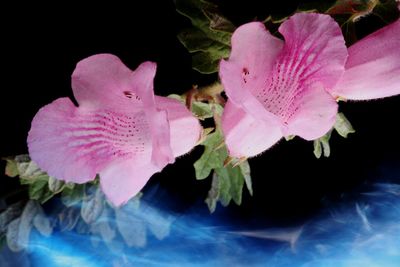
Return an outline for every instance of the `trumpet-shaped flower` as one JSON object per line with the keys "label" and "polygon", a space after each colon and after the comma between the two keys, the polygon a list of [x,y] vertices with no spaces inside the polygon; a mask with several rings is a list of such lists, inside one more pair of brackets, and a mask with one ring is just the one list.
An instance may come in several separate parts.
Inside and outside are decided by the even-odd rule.
{"label": "trumpet-shaped flower", "polygon": [[332,90],[332,95],[351,100],[365,100],[386,97],[396,95],[400,93],[400,20],[397,21],[373,33],[348,48],[349,56],[345,66],[346,70],[342,78]]}
{"label": "trumpet-shaped flower", "polygon": [[[343,97],[354,99],[376,98],[400,93],[400,62],[399,21],[360,41],[347,50],[339,25],[328,15],[308,13],[297,13],[280,26],[279,31],[284,36],[284,41],[273,36],[267,31],[262,23],[254,22],[243,25],[236,30],[232,37],[232,51],[228,60],[222,60],[220,64],[220,77],[228,98],[222,118],[222,126],[227,146],[231,156],[240,158],[255,156],[272,146],[284,136],[296,135],[308,140],[313,140],[322,136],[331,129],[335,121],[338,107],[336,97]],[[368,51],[377,48],[382,51]]]}
{"label": "trumpet-shaped flower", "polygon": [[178,101],[164,97],[155,96],[153,92],[153,80],[156,70],[156,63],[144,62],[135,71],[131,71],[115,56],[108,54],[99,54],[80,61],[72,75],[72,86],[74,95],[79,106],[75,106],[69,98],[60,98],[40,109],[34,118],[28,137],[28,145],[31,158],[50,175],[69,182],[84,183],[93,179],[99,173],[101,187],[108,199],[116,205],[121,205],[139,192],[153,174],[160,171],[177,157],[190,151],[199,139],[201,127],[197,119]]}

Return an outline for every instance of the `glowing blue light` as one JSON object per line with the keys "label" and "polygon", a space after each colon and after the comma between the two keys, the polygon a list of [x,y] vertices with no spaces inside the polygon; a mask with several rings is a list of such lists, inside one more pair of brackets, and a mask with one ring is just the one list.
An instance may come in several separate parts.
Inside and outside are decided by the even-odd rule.
{"label": "glowing blue light", "polygon": [[[141,242],[133,240],[128,247],[127,242],[121,235],[113,233],[108,243],[103,242],[100,236],[91,235],[68,231],[56,232],[51,237],[44,237],[36,232],[32,232],[28,249],[31,266],[47,266],[51,267],[70,266],[100,267],[105,266],[250,266],[287,267],[400,267],[400,186],[391,184],[377,184],[374,191],[362,194],[356,201],[345,202],[340,206],[326,210],[310,221],[291,229],[245,229],[241,226],[233,226],[222,217],[205,215],[198,208],[186,214],[172,214],[160,209],[148,202],[142,201],[140,208],[133,211],[128,206],[125,215],[117,217],[124,222],[116,222],[116,217],[109,215],[101,217],[100,221],[109,223],[111,230],[119,226],[131,231],[129,238],[140,238]],[[136,230],[142,226],[144,234]]]}

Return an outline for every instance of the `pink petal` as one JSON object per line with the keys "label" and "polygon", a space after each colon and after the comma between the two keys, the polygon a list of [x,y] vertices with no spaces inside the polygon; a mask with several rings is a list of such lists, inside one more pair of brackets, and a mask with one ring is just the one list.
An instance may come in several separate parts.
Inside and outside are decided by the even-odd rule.
{"label": "pink petal", "polygon": [[270,75],[266,86],[258,88],[257,98],[268,111],[276,115],[286,127],[282,127],[284,135],[295,134],[306,139],[314,139],[320,137],[326,133],[332,125],[332,119],[336,116],[337,106],[332,97],[325,91],[333,87],[341,77],[344,71],[344,66],[347,55],[345,43],[339,26],[330,16],[318,14],[304,13],[298,13],[282,24],[279,30],[285,38],[285,44]]}
{"label": "pink petal", "polygon": [[225,142],[229,151],[230,156],[239,158],[244,157],[251,157],[256,155],[271,147],[283,136],[280,127],[272,122],[268,124],[263,120],[257,119],[250,115],[239,107],[236,106],[232,101],[228,100],[227,104],[226,104],[222,118],[222,127],[225,138]]}
{"label": "pink petal", "polygon": [[149,123],[151,136],[153,144],[152,160],[157,166],[162,167],[174,161],[169,142],[169,127],[166,112],[157,110],[155,104],[153,89],[153,81],[156,70],[156,64],[151,62],[144,62],[133,72],[123,64],[118,57],[108,54],[99,54],[85,59],[79,62],[72,76],[72,85],[75,96],[81,108],[88,109],[105,108],[109,108],[115,111],[128,112],[143,110]]}
{"label": "pink petal", "polygon": [[[106,108],[110,108],[117,111],[126,111],[131,112],[133,108],[139,110],[143,107],[134,82],[139,82],[139,86],[145,86],[150,87],[156,71],[154,63],[146,62],[144,66],[137,69],[140,71],[135,73],[125,66],[118,57],[110,54],[98,54],[82,60],[78,63],[72,75],[72,87],[74,95],[80,107],[96,109],[100,107]],[[133,81],[134,76],[137,81]]]}
{"label": "pink petal", "polygon": [[28,136],[28,143],[29,153],[35,162],[50,175],[66,181],[81,183],[94,179],[97,173],[117,159],[131,159],[132,165],[151,161],[152,145],[150,135],[150,128],[143,112],[127,113],[120,113],[108,109],[88,110],[76,108],[68,98],[61,98],[42,108],[33,119],[31,129]]}
{"label": "pink petal", "polygon": [[348,49],[349,53],[349,57],[346,63],[346,70],[342,79],[332,91],[334,95],[353,100],[365,100],[386,97],[400,94],[400,20],[397,21],[385,27],[357,42]]}
{"label": "pink petal", "polygon": [[[334,20],[328,15],[305,13],[300,13],[293,16],[282,24],[279,30],[285,38],[283,49],[278,41],[267,40],[267,36],[262,38],[249,38],[250,36],[267,32],[260,23],[251,23],[239,28],[232,38],[232,55],[228,61],[222,61],[220,67],[220,75],[228,97],[242,112],[246,112],[250,117],[245,116],[248,130],[252,128],[247,125],[254,125],[250,119],[264,122],[272,133],[271,139],[265,141],[263,145],[252,144],[254,151],[240,151],[239,146],[230,149],[232,153],[247,155],[261,153],[261,147],[269,147],[283,135],[295,134],[307,139],[315,139],[326,133],[333,124],[333,119],[337,111],[337,105],[332,97],[325,91],[332,88],[342,76],[347,55],[347,51],[340,28]],[[226,125],[224,132],[233,136],[226,139],[231,145],[240,143],[241,139],[235,136],[243,136],[246,128],[234,123],[235,116],[233,108],[230,116],[226,115],[223,119],[231,118],[231,122],[222,122]],[[263,40],[273,52],[266,58],[267,49],[258,49],[260,40]],[[257,57],[270,59],[257,61]],[[241,50],[234,48],[237,42]],[[247,66],[255,66],[254,71]],[[236,109],[238,118],[241,113]],[[250,145],[251,139],[247,140],[243,137]],[[238,129],[233,130],[235,125]]]}
{"label": "pink petal", "polygon": [[114,163],[101,171],[100,176],[101,177],[100,182],[101,187],[107,198],[117,207],[125,203],[142,189],[153,174],[160,171],[161,169],[151,163],[145,163],[141,165],[133,164],[128,160],[123,160]]}
{"label": "pink petal", "polygon": [[328,92],[321,87],[316,86],[308,90],[307,89],[303,96],[298,100],[300,102],[295,104],[300,107],[288,123],[288,129],[284,136],[293,135],[300,136],[307,140],[314,140],[326,134],[333,126],[336,120],[336,116],[338,108],[338,104],[337,103]]}
{"label": "pink petal", "polygon": [[266,111],[253,95],[252,92],[256,89],[265,84],[268,74],[271,70],[278,54],[282,48],[283,42],[269,33],[265,28],[263,24],[258,22],[254,22],[243,25],[236,30],[233,35],[231,40],[232,46],[231,54],[229,60],[222,60],[220,64],[220,76],[225,90],[231,101],[244,109],[255,117],[260,119],[273,120],[273,115]]}
{"label": "pink petal", "polygon": [[[143,63],[133,72],[126,68],[117,57],[105,54],[91,57],[80,62],[72,77],[73,90],[80,107],[75,106],[69,98],[61,98],[42,108],[34,117],[28,137],[29,152],[33,160],[50,175],[62,180],[83,183],[93,179],[99,173],[103,191],[115,205],[120,205],[140,191],[152,175],[174,160],[174,155],[178,156],[189,151],[199,139],[201,129],[198,120],[178,101],[153,96],[153,81],[156,65],[150,62]],[[171,142],[174,150],[172,155]]]}
{"label": "pink petal", "polygon": [[162,97],[156,96],[156,104],[158,109],[165,110],[167,111],[168,119],[170,127],[170,142],[172,150],[174,157],[177,157],[187,153],[194,147],[199,140],[201,134],[202,128],[199,122],[185,106],[177,100],[166,97]]}

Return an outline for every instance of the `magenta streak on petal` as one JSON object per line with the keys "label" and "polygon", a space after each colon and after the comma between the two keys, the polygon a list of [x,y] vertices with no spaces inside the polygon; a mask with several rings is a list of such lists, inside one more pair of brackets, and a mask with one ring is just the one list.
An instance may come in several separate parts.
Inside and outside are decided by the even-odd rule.
{"label": "magenta streak on petal", "polygon": [[386,97],[400,94],[400,20],[397,21],[371,34],[357,42],[348,49],[349,53],[349,57],[346,63],[346,70],[342,78],[332,91],[332,95],[351,100],[366,100]]}
{"label": "magenta streak on petal", "polygon": [[[281,25],[280,32],[285,36],[285,45],[279,56],[270,76],[267,85],[258,92],[257,97],[264,105],[266,109],[280,117],[284,124],[288,124],[293,115],[299,110],[302,97],[315,83],[320,84],[323,88],[327,89],[333,86],[341,76],[344,70],[343,66],[346,58],[346,52],[343,38],[341,35],[340,29],[334,21],[328,16],[313,14],[297,14]],[[330,69],[329,74],[326,69]]]}
{"label": "magenta streak on petal", "polygon": [[[85,182],[94,178],[100,170],[117,159],[129,159],[133,163],[138,160],[146,162],[150,160],[152,146],[150,141],[148,125],[144,119],[144,112],[128,115],[103,110],[86,112],[79,112],[69,99],[61,98],[41,109],[35,117],[28,139],[31,157],[44,169],[51,175],[64,180],[76,182]],[[78,170],[80,165],[84,165],[78,174],[71,175],[74,169]],[[86,177],[82,177],[87,173],[89,173]]]}
{"label": "magenta streak on petal", "polygon": [[[327,91],[333,87],[343,75],[345,62],[347,57],[347,51],[340,28],[332,18],[326,15],[307,13],[297,13],[282,24],[279,29],[285,39],[284,45],[269,34],[261,23],[249,23],[238,28],[232,36],[232,53],[229,60],[222,60],[220,67],[220,76],[228,97],[236,107],[226,111],[223,120],[230,120],[236,116],[246,118],[235,121],[223,122],[227,145],[231,155],[251,156],[264,150],[273,145],[279,138],[279,130],[283,136],[294,134],[309,140],[318,138],[325,134],[333,125],[335,116],[337,112],[337,104],[333,98]],[[255,127],[255,131],[264,131],[264,135],[270,135],[266,142],[259,142],[259,147],[241,149],[239,144],[244,142],[248,145],[263,135],[250,131],[246,132],[240,124],[254,125],[256,122],[265,126]],[[239,116],[243,111],[247,115]]]}
{"label": "magenta streak on petal", "polygon": [[[72,85],[79,107],[75,106],[69,98],[60,98],[39,110],[33,120],[28,137],[29,152],[33,160],[50,175],[59,179],[79,183],[83,183],[94,179],[96,174],[100,174],[100,180],[103,190],[110,201],[117,205],[124,203],[141,190],[151,176],[173,161],[175,156],[189,152],[199,139],[201,128],[196,118],[178,101],[164,101],[164,97],[157,97],[157,104],[153,91],[153,80],[156,69],[155,63],[144,62],[134,71],[129,70],[117,57],[107,54],[99,54],[80,61],[72,76]],[[185,136],[180,132],[185,130]]]}

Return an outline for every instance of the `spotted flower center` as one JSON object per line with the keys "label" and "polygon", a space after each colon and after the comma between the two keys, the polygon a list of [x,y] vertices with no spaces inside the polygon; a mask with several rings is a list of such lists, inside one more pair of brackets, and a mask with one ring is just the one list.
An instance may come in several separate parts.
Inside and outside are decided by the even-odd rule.
{"label": "spotted flower center", "polygon": [[84,116],[80,116],[78,121],[71,122],[68,129],[63,132],[70,140],[68,146],[77,150],[77,157],[89,158],[101,161],[107,161],[111,158],[124,158],[133,157],[139,155],[144,156],[151,151],[151,142],[149,126],[142,111],[132,115],[120,114],[112,111],[104,110],[93,113],[85,114]]}

